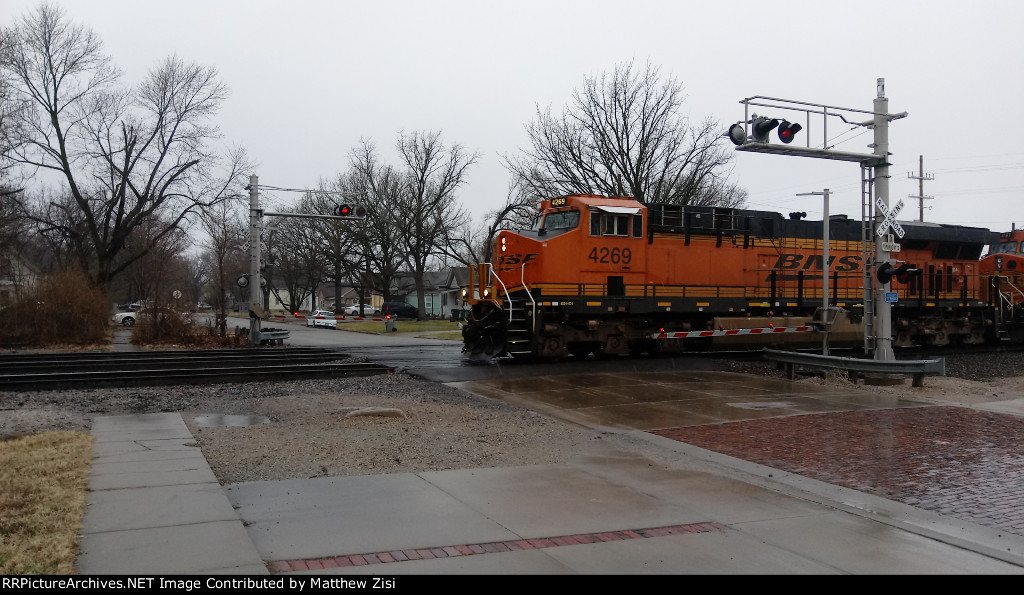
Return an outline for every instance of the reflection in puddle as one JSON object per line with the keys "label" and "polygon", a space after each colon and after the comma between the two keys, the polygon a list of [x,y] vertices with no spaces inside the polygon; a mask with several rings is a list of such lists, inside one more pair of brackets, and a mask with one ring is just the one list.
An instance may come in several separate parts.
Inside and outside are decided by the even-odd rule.
{"label": "reflection in puddle", "polygon": [[204,427],[234,427],[249,426],[270,423],[269,419],[263,416],[251,415],[208,414],[196,417],[195,420],[198,425]]}

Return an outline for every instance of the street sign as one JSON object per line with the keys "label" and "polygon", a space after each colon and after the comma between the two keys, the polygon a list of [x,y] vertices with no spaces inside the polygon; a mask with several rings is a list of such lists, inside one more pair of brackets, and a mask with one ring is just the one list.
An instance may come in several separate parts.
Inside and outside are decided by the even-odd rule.
{"label": "street sign", "polygon": [[876,230],[877,236],[883,237],[887,234],[890,227],[899,238],[903,238],[905,232],[901,225],[896,221],[896,217],[904,205],[902,200],[898,201],[894,208],[890,211],[884,202],[879,197],[875,203],[878,210],[885,218]]}
{"label": "street sign", "polygon": [[898,302],[898,296],[897,292],[885,292],[885,302],[890,303],[894,303]]}

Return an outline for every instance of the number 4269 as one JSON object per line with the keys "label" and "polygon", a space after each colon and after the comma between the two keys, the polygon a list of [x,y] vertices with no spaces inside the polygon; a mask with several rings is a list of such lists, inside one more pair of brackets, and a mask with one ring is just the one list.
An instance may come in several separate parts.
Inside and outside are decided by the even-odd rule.
{"label": "number 4269", "polygon": [[596,263],[610,264],[628,264],[631,260],[631,250],[628,248],[610,248],[604,247],[598,248],[593,248],[588,256],[589,259]]}

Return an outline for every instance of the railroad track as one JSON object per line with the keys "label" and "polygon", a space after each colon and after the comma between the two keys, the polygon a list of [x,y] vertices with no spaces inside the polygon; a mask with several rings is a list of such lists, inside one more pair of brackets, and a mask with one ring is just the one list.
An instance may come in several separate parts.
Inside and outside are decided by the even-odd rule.
{"label": "railroad track", "polygon": [[209,384],[235,382],[351,377],[391,373],[390,369],[379,364],[347,362],[348,356],[329,348],[292,348],[158,351],[148,352],[101,352],[89,353],[0,355],[0,391],[53,390],[59,389],[187,384]]}

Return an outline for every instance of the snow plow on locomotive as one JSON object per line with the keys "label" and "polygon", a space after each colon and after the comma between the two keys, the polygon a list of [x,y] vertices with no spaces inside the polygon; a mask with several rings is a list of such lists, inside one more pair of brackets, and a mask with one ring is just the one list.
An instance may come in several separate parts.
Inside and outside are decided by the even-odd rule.
{"label": "snow plow on locomotive", "polygon": [[464,352],[477,357],[511,356],[532,358],[674,352],[715,348],[795,347],[821,345],[823,332],[832,346],[865,344],[865,302],[870,314],[874,284],[891,279],[893,346],[975,344],[998,339],[997,289],[979,270],[979,255],[1000,235],[981,228],[909,222],[894,266],[875,267],[871,224],[838,215],[829,218],[829,250],[824,250],[823,222],[757,210],[638,203],[633,198],[576,195],[544,200],[532,230],[498,232],[493,248],[494,262],[474,266],[463,298],[470,311],[463,328]]}

